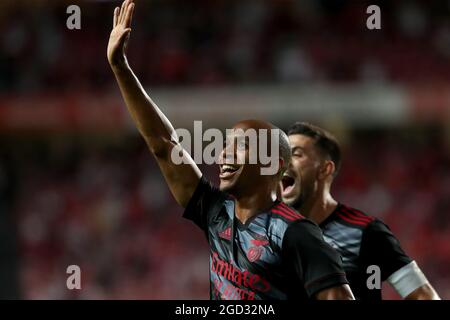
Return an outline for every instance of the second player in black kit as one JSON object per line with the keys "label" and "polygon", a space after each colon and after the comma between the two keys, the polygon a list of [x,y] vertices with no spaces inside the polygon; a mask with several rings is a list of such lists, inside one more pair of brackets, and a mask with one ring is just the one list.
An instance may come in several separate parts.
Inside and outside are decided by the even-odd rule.
{"label": "second player in black kit", "polygon": [[360,211],[342,204],[338,204],[336,208],[328,218],[320,224],[326,241],[342,255],[344,269],[355,297],[364,300],[382,300],[381,288],[367,285],[367,281],[374,270],[368,269],[371,265],[378,267],[380,271],[380,280],[385,281],[398,270],[399,270],[414,261],[402,250],[399,242],[387,226],[380,220],[367,215]]}
{"label": "second player in black kit", "polygon": [[362,300],[382,300],[381,282],[386,281],[404,298],[420,300],[427,299],[439,299],[439,297],[415,261],[406,255],[399,242],[387,225],[380,220],[336,201],[331,194],[331,186],[341,166],[341,152],[337,140],[328,132],[312,124],[298,122],[292,125],[288,132],[292,155],[292,159],[283,179],[281,185],[283,200],[309,218],[319,224],[323,231],[324,239],[342,256],[344,269],[355,297]]}

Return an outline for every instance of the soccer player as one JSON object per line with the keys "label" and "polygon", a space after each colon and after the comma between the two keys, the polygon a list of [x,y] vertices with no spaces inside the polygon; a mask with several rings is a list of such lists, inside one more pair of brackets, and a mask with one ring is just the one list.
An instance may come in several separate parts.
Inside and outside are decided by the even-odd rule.
{"label": "soccer player", "polygon": [[[155,158],[177,202],[185,208],[184,217],[193,221],[204,231],[210,246],[210,295],[212,299],[286,299],[290,298],[353,299],[339,255],[324,241],[319,227],[276,199],[276,192],[283,172],[287,167],[291,155],[287,136],[283,133],[278,135],[279,149],[279,170],[271,175],[261,175],[262,163],[250,164],[248,159],[254,145],[243,139],[238,130],[227,137],[228,141],[237,141],[237,143],[228,143],[219,158],[220,170],[220,191],[208,183],[188,153],[181,147],[174,129],[163,113],[147,95],[128,64],[125,51],[129,37],[134,3],[127,0],[114,11],[113,26],[108,45],[107,56],[128,109],[137,127]],[[234,128],[245,131],[250,129],[277,132],[275,127],[263,121],[240,121]],[[183,164],[176,165],[171,156],[173,149],[184,158]],[[245,160],[243,164],[236,164],[238,159]]]}
{"label": "soccer player", "polygon": [[330,133],[316,126],[306,123],[297,122],[289,128],[288,133],[292,154],[292,160],[282,180],[281,187],[283,200],[319,225],[323,232],[325,240],[341,254],[345,271],[351,287],[357,299],[366,300],[378,300],[382,298],[381,289],[374,288],[370,289],[367,283],[368,277],[372,275],[375,269],[371,269],[367,272],[368,266],[375,266],[379,267],[381,281],[387,280],[404,299],[440,299],[418,266],[402,249],[399,242],[387,226],[383,222],[356,209],[338,202],[331,196],[330,189],[333,181],[339,171],[341,164],[341,154],[338,142]]}

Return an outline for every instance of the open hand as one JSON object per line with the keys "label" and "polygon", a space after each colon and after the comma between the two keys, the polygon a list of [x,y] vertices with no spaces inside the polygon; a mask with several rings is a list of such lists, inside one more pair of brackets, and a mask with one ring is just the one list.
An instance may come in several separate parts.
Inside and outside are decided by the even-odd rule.
{"label": "open hand", "polygon": [[132,17],[135,5],[133,0],[125,0],[120,8],[118,7],[115,8],[113,18],[113,28],[111,32],[108,44],[107,51],[107,55],[109,63],[112,67],[124,65],[126,62],[126,49],[128,40],[130,36],[131,28]]}

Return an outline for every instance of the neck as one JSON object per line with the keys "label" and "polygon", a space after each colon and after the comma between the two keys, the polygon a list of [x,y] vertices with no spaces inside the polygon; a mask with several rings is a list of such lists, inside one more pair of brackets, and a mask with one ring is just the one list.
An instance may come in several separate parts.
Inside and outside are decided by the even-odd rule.
{"label": "neck", "polygon": [[322,223],[326,219],[330,216],[337,206],[337,201],[333,198],[328,190],[322,188],[320,192],[316,192],[315,196],[309,197],[299,208],[295,208],[301,213],[318,224]]}
{"label": "neck", "polygon": [[237,218],[241,223],[246,224],[247,220],[265,210],[271,207],[276,200],[276,190],[272,190],[268,189],[270,190],[254,192],[250,195],[244,195],[240,197],[236,197],[235,206],[235,214]]}

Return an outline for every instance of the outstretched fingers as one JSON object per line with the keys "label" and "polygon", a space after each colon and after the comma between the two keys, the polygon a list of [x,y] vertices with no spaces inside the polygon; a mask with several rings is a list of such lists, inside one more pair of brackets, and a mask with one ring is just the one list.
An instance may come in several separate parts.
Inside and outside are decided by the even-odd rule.
{"label": "outstretched fingers", "polygon": [[127,6],[127,7],[124,24],[125,28],[130,28],[135,5],[131,0]]}
{"label": "outstretched fingers", "polygon": [[114,11],[113,18],[113,27],[117,27],[116,26],[118,22],[119,15],[120,9],[119,7],[116,7]]}
{"label": "outstretched fingers", "polygon": [[122,24],[124,20],[126,8],[128,3],[128,0],[125,0],[122,4],[120,10],[118,21],[118,24]]}
{"label": "outstretched fingers", "polygon": [[114,12],[114,17],[113,24],[114,22],[114,27],[120,24],[124,26],[125,28],[129,28],[131,25],[132,17],[134,10],[135,5],[133,1],[134,0],[124,0],[120,8],[117,7]]}

